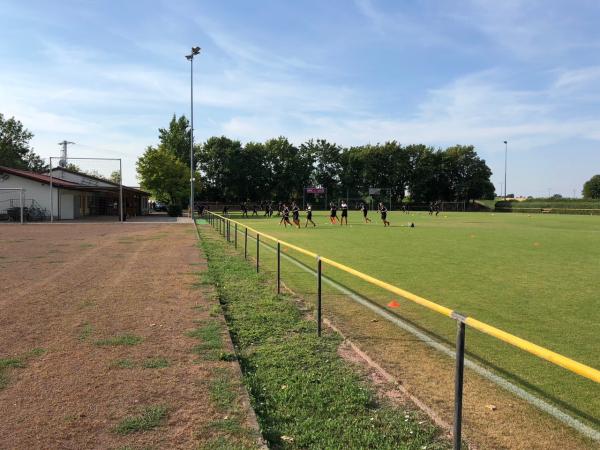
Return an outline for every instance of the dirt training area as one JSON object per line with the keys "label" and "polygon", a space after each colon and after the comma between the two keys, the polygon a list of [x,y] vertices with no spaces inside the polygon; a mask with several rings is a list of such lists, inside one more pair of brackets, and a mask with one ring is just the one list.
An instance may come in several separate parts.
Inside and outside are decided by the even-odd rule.
{"label": "dirt training area", "polygon": [[[97,448],[193,448],[228,438],[221,430],[234,429],[243,431],[243,443],[256,442],[251,412],[241,385],[237,363],[218,355],[232,351],[218,305],[206,288],[198,283],[198,272],[206,270],[192,225],[170,224],[49,224],[0,227],[0,409],[4,412],[0,426],[0,448],[21,449],[44,448],[82,449]],[[229,399],[226,405],[218,399],[223,396]]]}

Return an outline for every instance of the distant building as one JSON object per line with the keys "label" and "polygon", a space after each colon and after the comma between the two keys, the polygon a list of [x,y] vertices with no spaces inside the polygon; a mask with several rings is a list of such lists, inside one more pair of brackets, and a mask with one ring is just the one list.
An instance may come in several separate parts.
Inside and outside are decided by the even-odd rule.
{"label": "distant building", "polygon": [[[50,218],[51,202],[53,218],[57,220],[77,219],[92,216],[119,216],[119,184],[93,176],[60,167],[52,170],[52,178],[49,174],[39,174],[32,172],[0,166],[0,188],[16,188],[23,189],[26,207],[42,213],[46,218]],[[150,194],[139,189],[123,186],[123,213],[130,217],[148,214],[148,199]],[[9,208],[19,205],[19,191],[6,191],[0,191],[0,219],[7,214]],[[52,203],[50,196],[50,186],[52,182]]]}

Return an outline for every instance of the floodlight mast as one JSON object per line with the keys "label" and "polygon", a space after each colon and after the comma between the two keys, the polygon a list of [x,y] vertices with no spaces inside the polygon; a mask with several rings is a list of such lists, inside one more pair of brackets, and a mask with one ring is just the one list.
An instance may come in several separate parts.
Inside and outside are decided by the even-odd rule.
{"label": "floodlight mast", "polygon": [[507,180],[507,147],[508,141],[506,140],[504,140],[505,148],[505,165],[504,184],[504,199],[506,202],[507,196],[506,182]]}
{"label": "floodlight mast", "polygon": [[193,218],[194,208],[194,162],[193,155],[194,139],[193,135],[194,129],[193,114],[194,110],[193,105],[193,60],[195,56],[200,54],[201,48],[197,46],[191,48],[191,55],[186,55],[186,59],[190,61],[190,106],[191,110],[190,125],[190,198],[189,205],[190,217]]}

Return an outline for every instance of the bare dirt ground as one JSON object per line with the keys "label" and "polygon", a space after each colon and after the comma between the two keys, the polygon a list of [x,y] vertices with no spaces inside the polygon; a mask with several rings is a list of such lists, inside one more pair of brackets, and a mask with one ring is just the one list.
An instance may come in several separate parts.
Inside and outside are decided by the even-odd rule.
{"label": "bare dirt ground", "polygon": [[[185,333],[215,323],[226,351],[232,351],[218,304],[196,281],[205,267],[192,225],[170,224],[106,224],[0,226],[0,412],[0,449],[195,448],[219,439],[227,439],[227,431],[236,428],[226,422],[233,413],[242,418],[237,425],[256,444],[255,420],[242,387],[237,362],[222,361],[191,350],[201,341]],[[155,429],[118,434],[115,428],[127,417],[139,415],[149,407],[165,407],[167,413]],[[228,406],[214,397],[225,388],[233,389]],[[123,342],[101,342],[129,335]],[[217,373],[223,382],[218,386],[213,383]]]}

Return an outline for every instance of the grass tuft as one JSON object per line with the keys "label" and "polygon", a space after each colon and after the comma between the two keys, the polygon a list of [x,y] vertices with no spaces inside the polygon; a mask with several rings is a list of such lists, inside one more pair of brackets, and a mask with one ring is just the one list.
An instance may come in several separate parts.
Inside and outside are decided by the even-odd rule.
{"label": "grass tuft", "polygon": [[208,360],[218,360],[224,349],[221,335],[222,329],[218,321],[210,321],[187,333],[187,336],[198,339],[201,342],[193,348],[193,352]]}
{"label": "grass tuft", "polygon": [[120,360],[113,361],[110,365],[111,368],[128,369],[134,368],[136,363],[129,359],[118,359]]}
{"label": "grass tuft", "polygon": [[167,408],[164,406],[152,406],[144,409],[141,415],[137,416],[128,417],[124,419],[115,427],[114,431],[118,434],[125,435],[137,432],[150,430],[159,426],[161,422],[167,415]]}
{"label": "grass tuft", "polygon": [[148,369],[152,369],[165,368],[170,366],[170,363],[166,358],[162,357],[158,357],[154,358],[151,358],[146,360],[142,363],[142,367]]}
{"label": "grass tuft", "polygon": [[8,385],[8,376],[7,372],[11,369],[18,368],[26,368],[26,360],[33,357],[38,357],[46,353],[46,350],[42,348],[35,348],[20,357],[0,358],[0,390],[4,388]]}
{"label": "grass tuft", "polygon": [[82,327],[78,336],[78,340],[81,341],[86,341],[91,335],[93,331],[93,327],[88,323],[85,323]]}

